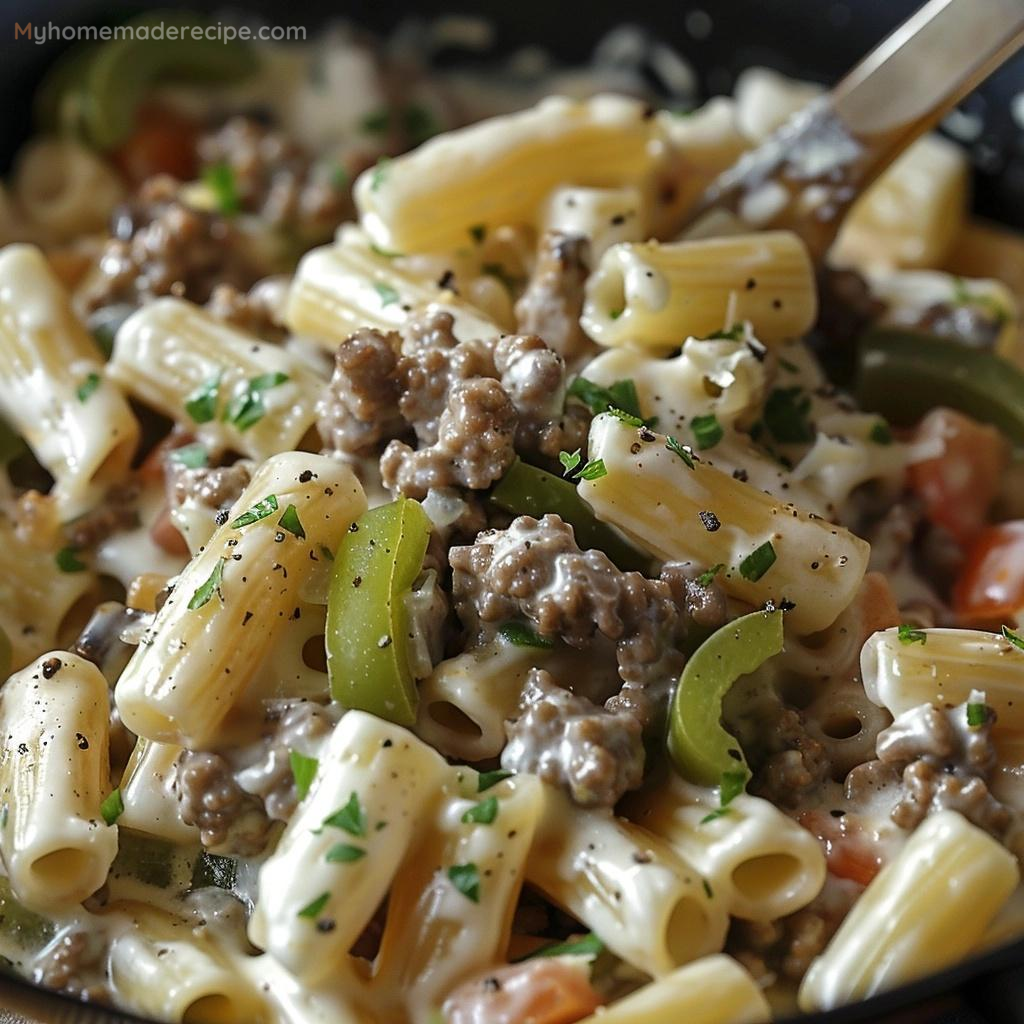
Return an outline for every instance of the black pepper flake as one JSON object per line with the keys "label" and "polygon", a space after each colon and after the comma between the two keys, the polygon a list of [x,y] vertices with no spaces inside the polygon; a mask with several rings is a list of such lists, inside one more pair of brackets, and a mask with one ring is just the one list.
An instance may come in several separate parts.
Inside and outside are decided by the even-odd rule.
{"label": "black pepper flake", "polygon": [[783,304],[781,300],[776,298],[772,302],[772,307],[777,310],[781,309]]}
{"label": "black pepper flake", "polygon": [[385,739],[382,743],[382,748],[389,748],[394,745],[392,739]]}
{"label": "black pepper flake", "polygon": [[760,342],[755,339],[748,339],[746,343],[746,347],[758,362],[764,362],[767,354],[767,348]]}
{"label": "black pepper flake", "polygon": [[796,603],[784,598],[780,600],[778,607],[784,612],[793,610],[796,607]]}
{"label": "black pepper flake", "polygon": [[300,607],[296,607],[293,612],[291,616],[292,620],[299,620],[301,615]]}
{"label": "black pepper flake", "polygon": [[379,649],[384,649],[390,646],[393,641],[391,635],[384,635],[377,641],[377,645]]}
{"label": "black pepper flake", "polygon": [[712,511],[700,511],[699,516],[705,528],[708,532],[715,532],[720,529],[721,523],[717,516]]}
{"label": "black pepper flake", "polygon": [[245,626],[253,617],[253,613],[247,610],[244,615],[242,622],[242,625]]}
{"label": "black pepper flake", "polygon": [[42,663],[41,669],[44,679],[50,679],[62,668],[62,663],[59,658],[53,657]]}
{"label": "black pepper flake", "polygon": [[363,582],[362,577],[357,575],[353,578],[352,583],[353,588],[359,588]]}
{"label": "black pepper flake", "polygon": [[300,474],[298,478],[300,483],[308,483],[313,479],[314,475],[312,471],[307,469]]}
{"label": "black pepper flake", "polygon": [[76,743],[79,749],[84,751],[89,749],[90,744],[86,736],[80,733],[76,733]]}
{"label": "black pepper flake", "polygon": [[841,818],[845,816],[846,812],[840,809],[833,809],[830,811],[830,815],[835,818]]}
{"label": "black pepper flake", "polygon": [[332,932],[336,926],[335,920],[328,918],[322,918],[318,920],[317,919],[315,927],[318,932],[326,934]]}
{"label": "black pepper flake", "polygon": [[216,513],[215,517],[215,521],[218,526],[222,526],[228,521],[229,515],[229,510],[223,509]]}
{"label": "black pepper flake", "polygon": [[755,278],[752,277],[747,279],[745,286],[747,290],[753,290],[756,286],[757,283]]}
{"label": "black pepper flake", "polygon": [[482,985],[485,992],[497,992],[501,990],[501,983],[496,977],[490,976],[482,980]]}
{"label": "black pepper flake", "polygon": [[733,471],[733,478],[741,482],[748,482],[748,473],[744,468],[739,468]]}
{"label": "black pepper flake", "polygon": [[442,289],[448,289],[455,290],[451,288],[455,278],[453,270],[447,268],[438,281],[437,286]]}
{"label": "black pepper flake", "polygon": [[638,850],[633,852],[633,859],[635,863],[643,865],[651,863],[652,859],[653,859],[651,853],[647,851]]}
{"label": "black pepper flake", "polygon": [[640,453],[642,449],[642,445],[638,442],[633,442],[630,447],[630,452],[635,455]]}
{"label": "black pepper flake", "polygon": [[285,534],[280,531],[275,533],[274,541],[277,543],[282,543],[285,539]]}
{"label": "black pepper flake", "polygon": [[639,436],[642,441],[650,443],[656,441],[657,439],[656,435],[646,426],[642,426],[639,432]]}
{"label": "black pepper flake", "polygon": [[358,532],[359,528],[358,524],[356,522],[352,522],[348,529],[350,533]]}
{"label": "black pepper flake", "polygon": [[625,223],[625,215],[620,213],[613,216],[610,220],[610,224],[613,226],[619,226]]}
{"label": "black pepper flake", "polygon": [[29,749],[26,743],[23,742],[18,745],[18,753],[22,755],[26,755],[29,753]]}

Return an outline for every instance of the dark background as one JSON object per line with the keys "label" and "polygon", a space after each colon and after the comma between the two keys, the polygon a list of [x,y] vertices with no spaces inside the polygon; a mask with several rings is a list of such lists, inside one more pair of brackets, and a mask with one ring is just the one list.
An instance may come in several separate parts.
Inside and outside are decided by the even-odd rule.
{"label": "dark background", "polygon": [[[523,46],[541,44],[567,64],[586,62],[595,44],[608,30],[629,22],[656,33],[685,56],[696,69],[704,96],[730,92],[738,71],[755,63],[805,78],[832,84],[886,33],[920,5],[918,0],[678,0],[664,3],[582,2],[515,0],[469,4],[455,0],[423,0],[413,5],[388,0],[339,2],[250,0],[232,4],[173,3],[130,4],[40,0],[0,0],[0,95],[4,99],[0,125],[0,168],[6,168],[17,146],[29,133],[31,93],[45,68],[67,44],[52,42],[41,45],[14,38],[14,22],[110,23],[147,9],[178,7],[211,13],[241,7],[275,24],[303,24],[311,31],[330,18],[347,18],[385,34],[410,14],[425,18],[444,13],[484,14],[496,25],[496,56]],[[900,991],[839,1012],[803,1020],[845,1024],[856,1021],[891,1024],[1024,1024],[1024,942]],[[976,169],[974,203],[981,214],[1024,228],[1024,134],[1012,115],[1013,100],[1024,88],[1023,53],[994,76],[962,108],[981,119],[982,132],[967,144]],[[0,977],[0,1023],[11,1019],[3,1008],[30,999],[41,1020],[103,1021],[116,1019],[84,1008],[81,1016],[59,998],[16,994],[21,984]]]}

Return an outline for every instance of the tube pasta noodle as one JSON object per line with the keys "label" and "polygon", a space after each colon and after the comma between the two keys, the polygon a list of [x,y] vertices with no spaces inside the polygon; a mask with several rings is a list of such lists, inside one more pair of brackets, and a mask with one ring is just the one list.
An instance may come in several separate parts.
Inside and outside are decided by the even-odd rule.
{"label": "tube pasta noodle", "polygon": [[580,1024],[662,1024],[669,1020],[684,1021],[688,1024],[765,1024],[772,1019],[769,1005],[752,977],[732,957],[713,954],[682,967],[602,1009]]}
{"label": "tube pasta noodle", "polygon": [[123,186],[111,168],[91,151],[73,140],[57,138],[39,138],[20,150],[15,173],[15,199],[30,222],[40,228],[52,240],[65,241],[81,234],[103,230],[114,207],[122,198]]}
{"label": "tube pasta noodle", "polygon": [[596,260],[612,245],[623,242],[639,242],[648,236],[647,224],[650,219],[645,195],[636,187],[605,188],[587,188],[567,186],[555,190],[548,198],[541,213],[540,224],[541,231],[557,231],[572,235],[585,235],[591,242],[591,258]]}
{"label": "tube pasta noodle", "polygon": [[[161,298],[145,306],[129,318],[118,332],[109,368],[110,377],[133,396],[174,419],[191,424],[199,440],[213,448],[229,448],[260,460],[297,447],[316,419],[315,405],[323,383],[305,364],[282,347],[260,341],[223,323],[196,305],[174,298]],[[208,395],[206,408],[198,413],[192,402],[197,393]],[[252,385],[259,387],[254,399]]]}
{"label": "tube pasta noodle", "polygon": [[[492,823],[464,823],[463,818],[480,800],[476,772],[462,771],[464,796],[454,794],[442,800],[421,841],[410,849],[389,897],[388,919],[375,967],[373,989],[386,1001],[400,1001],[408,1018],[417,1024],[426,1024],[447,993],[463,979],[499,961],[505,953],[527,856],[543,806],[542,786],[537,778],[526,775],[509,779],[487,790],[486,797],[497,799],[497,814]],[[454,887],[444,868],[464,864],[475,865],[480,880],[477,900],[472,900]]]}
{"label": "tube pasta noodle", "polygon": [[[667,447],[663,437],[641,442],[638,432],[607,413],[594,419],[590,435],[589,457],[603,460],[607,475],[581,483],[578,490],[599,517],[618,527],[630,538],[662,559],[725,565],[718,580],[729,595],[756,605],[790,598],[796,605],[787,612],[787,621],[800,635],[816,632],[830,625],[852,600],[867,568],[869,545],[851,533],[776,500],[710,466],[696,461],[692,470]],[[745,577],[740,567],[751,552],[770,542],[777,560],[758,578]],[[722,526],[710,533],[698,513],[711,510]]]}
{"label": "tube pasta noodle", "polygon": [[817,295],[813,268],[806,248],[796,235],[784,230],[724,238],[712,238],[668,244],[654,242],[616,245],[607,250],[588,281],[581,323],[588,336],[605,347],[631,345],[664,353],[676,347],[688,336],[704,337],[741,319],[755,322],[759,339],[769,346],[804,334],[813,324],[817,314]]}
{"label": "tube pasta noodle", "polygon": [[9,521],[0,516],[0,626],[10,640],[12,649],[12,670],[21,669],[43,652],[57,646],[64,622],[96,583],[95,575],[89,571],[70,573],[62,572],[56,563],[54,551],[37,549],[21,542]]}
{"label": "tube pasta noodle", "polygon": [[271,1017],[255,986],[209,943],[195,937],[190,923],[139,905],[127,904],[122,910],[130,916],[130,923],[110,942],[109,973],[112,984],[122,1004],[130,1011],[154,1019],[178,1023],[215,1021],[219,1024],[269,1024]]}
{"label": "tube pasta noodle", "polygon": [[291,286],[285,312],[286,324],[294,331],[309,335],[331,349],[359,328],[397,329],[405,323],[413,310],[442,310],[453,314],[455,334],[462,339],[493,336],[500,330],[484,313],[459,298],[451,291],[404,270],[393,259],[374,251],[361,231],[349,226],[342,229],[335,244],[312,250],[303,257]]}
{"label": "tube pasta noodle", "polygon": [[1017,861],[1000,843],[953,811],[946,810],[930,815],[915,831],[902,851],[874,879],[856,903],[821,956],[813,962],[799,990],[799,1005],[806,1011],[836,1007],[939,970],[963,958],[976,946],[994,917],[1020,882]]}
{"label": "tube pasta noodle", "polygon": [[[300,980],[314,985],[329,977],[348,952],[387,893],[418,828],[429,818],[447,768],[438,754],[404,730],[360,711],[350,711],[341,719],[321,753],[318,771],[309,798],[299,806],[274,853],[260,868],[258,897],[249,925],[250,940],[276,958]],[[330,825],[326,820],[351,804],[357,825],[347,828]],[[327,857],[338,844],[364,851],[347,862],[331,862]],[[329,930],[318,930],[317,919],[333,922]]]}
{"label": "tube pasta noodle", "polygon": [[896,717],[919,704],[956,705],[967,700],[972,690],[984,691],[987,703],[997,712],[996,730],[1024,730],[1024,654],[1001,636],[977,630],[933,628],[922,631],[926,641],[906,643],[899,639],[898,629],[891,628],[871,635],[861,650],[860,666],[865,690],[871,701],[886,708]]}
{"label": "tube pasta noodle", "polygon": [[0,412],[11,427],[23,436],[35,455],[56,481],[53,494],[65,519],[85,510],[99,488],[121,479],[127,471],[138,440],[139,426],[121,393],[104,374],[100,353],[72,311],[68,297],[37,248],[19,243],[0,250]]}
{"label": "tube pasta noodle", "polygon": [[121,826],[150,834],[175,843],[198,842],[199,834],[195,825],[188,825],[182,820],[177,797],[173,791],[175,764],[183,749],[179,746],[154,742],[140,738],[125,769],[120,786],[124,809],[118,821]]}
{"label": "tube pasta noodle", "polygon": [[117,852],[117,829],[104,823],[99,806],[109,790],[109,687],[100,670],[88,661],[59,650],[47,654],[11,677],[0,691],[0,733],[5,739],[0,757],[0,813],[7,823],[0,830],[0,853],[17,898],[34,909],[55,910],[83,900],[101,887]]}
{"label": "tube pasta noodle", "polygon": [[627,811],[632,819],[667,842],[673,850],[707,880],[716,898],[724,901],[730,914],[744,919],[765,922],[791,914],[810,903],[823,887],[826,873],[825,857],[816,838],[766,800],[742,794],[730,801],[728,813],[709,821],[703,820],[719,806],[717,794],[674,778],[629,800]]}
{"label": "tube pasta noodle", "polygon": [[735,88],[736,120],[738,129],[754,144],[759,144],[795,114],[824,92],[823,88],[818,84],[791,79],[767,67],[753,67],[745,70],[737,77]]}
{"label": "tube pasta noodle", "polygon": [[866,270],[880,266],[912,268],[941,266],[965,220],[968,196],[969,162],[960,146],[936,134],[921,138],[902,153],[851,208],[829,257],[836,265],[851,265]]}
{"label": "tube pasta noodle", "polygon": [[[259,468],[229,514],[228,520],[178,577],[175,590],[158,613],[150,632],[117,683],[116,699],[124,723],[137,734],[151,740],[199,748],[215,739],[220,725],[264,657],[268,655],[294,610],[306,579],[321,549],[335,550],[347,527],[367,508],[362,490],[348,466],[323,456],[294,452],[270,458]],[[229,524],[273,495],[277,508],[270,516],[237,529]],[[278,543],[279,520],[290,505],[294,505],[305,537],[286,533]],[[206,600],[192,608],[202,596],[206,587]]]}
{"label": "tube pasta noodle", "polygon": [[547,194],[566,182],[584,186],[612,187],[648,182],[666,151],[654,118],[645,118],[643,102],[605,94],[582,102],[554,96],[525,111],[487,121],[434,138],[413,152],[363,173],[357,181],[354,193],[361,221],[373,240],[382,248],[404,252],[457,248],[472,242],[472,229],[532,222]]}
{"label": "tube pasta noodle", "polygon": [[578,809],[558,790],[545,788],[545,808],[527,865],[527,881],[591,928],[615,954],[643,972],[659,978],[684,963],[723,948],[728,919],[725,901],[706,889],[698,871],[673,853],[662,840],[641,828],[605,813]]}

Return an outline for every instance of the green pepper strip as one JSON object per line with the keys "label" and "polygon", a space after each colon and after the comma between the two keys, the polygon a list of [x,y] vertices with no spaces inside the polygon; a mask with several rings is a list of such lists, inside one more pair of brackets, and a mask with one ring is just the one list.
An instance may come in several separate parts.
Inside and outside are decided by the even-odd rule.
{"label": "green pepper strip", "polygon": [[404,598],[421,572],[432,523],[418,502],[404,497],[363,514],[337,550],[328,598],[326,641],[329,680],[333,698],[348,708],[357,708],[407,727],[415,723],[418,696],[408,654],[408,618]]}
{"label": "green pepper strip", "polygon": [[162,889],[169,888],[174,878],[176,857],[180,851],[171,843],[120,827],[118,835],[118,853],[111,867],[111,875],[114,879],[127,877],[149,886]]}
{"label": "green pepper strip", "polygon": [[238,80],[257,70],[259,63],[255,50],[243,41],[192,36],[192,28],[208,28],[212,23],[187,12],[160,11],[158,15],[143,15],[128,24],[151,27],[158,23],[182,29],[178,39],[120,38],[106,41],[86,52],[76,50],[69,60],[70,68],[57,65],[43,88],[44,99],[37,108],[43,119],[68,117],[70,122],[55,126],[73,132],[82,131],[87,141],[101,149],[113,148],[125,139],[134,129],[138,105],[154,81],[170,79],[189,82],[222,83]]}
{"label": "green pepper strip", "polygon": [[600,521],[579,495],[575,486],[569,482],[517,459],[495,487],[490,496],[491,502],[503,509],[517,515],[528,515],[538,518],[547,513],[555,513],[573,528],[577,544],[584,550],[592,548],[603,550],[621,570],[649,571],[652,558],[636,548],[610,526]]}
{"label": "green pepper strip", "polygon": [[952,407],[980,421],[993,424],[1017,444],[1024,444],[1024,373],[999,356],[925,333],[879,329],[866,333],[860,341],[856,394],[860,405],[867,410],[880,413],[894,423],[912,424],[937,405]]}
{"label": "green pepper strip", "polygon": [[745,774],[744,783],[750,778],[750,770],[736,740],[721,726],[722,700],[739,677],[754,671],[783,648],[783,613],[779,611],[758,611],[739,618],[722,627],[700,646],[685,666],[671,706],[668,739],[669,754],[678,772],[694,783],[710,786],[719,785],[725,773],[739,771]]}
{"label": "green pepper strip", "polygon": [[53,921],[30,910],[20,903],[14,895],[8,879],[0,875],[0,955],[13,960],[19,958],[15,950],[23,952],[35,952],[48,944],[56,933],[56,927]]}

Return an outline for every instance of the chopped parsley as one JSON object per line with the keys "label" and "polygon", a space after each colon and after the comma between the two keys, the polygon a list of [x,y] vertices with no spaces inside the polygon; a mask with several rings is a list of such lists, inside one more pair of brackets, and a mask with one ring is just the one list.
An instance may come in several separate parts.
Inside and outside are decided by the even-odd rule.
{"label": "chopped parsley", "polygon": [[289,757],[290,765],[294,778],[298,800],[303,800],[308,793],[317,771],[319,762],[317,758],[307,756],[296,750],[289,750]]}
{"label": "chopped parsley", "polygon": [[734,798],[744,792],[747,776],[743,768],[729,769],[723,772],[720,783],[720,802],[722,807],[728,806]]}
{"label": "chopped parsley", "polygon": [[483,824],[488,825],[492,824],[497,816],[499,807],[498,801],[495,796],[490,796],[471,807],[462,815],[461,822],[469,824]]}
{"label": "chopped parsley", "polygon": [[1008,316],[1006,311],[993,296],[970,292],[963,278],[958,276],[954,280],[954,293],[952,305],[957,306],[963,306],[972,305],[986,309],[992,314],[996,328],[1000,328],[1006,323]]}
{"label": "chopped parsley", "polygon": [[925,631],[906,624],[899,625],[897,633],[900,643],[906,645],[917,643],[925,644],[927,639],[927,635]]}
{"label": "chopped parsley", "polygon": [[884,446],[888,446],[892,444],[893,440],[893,436],[890,428],[887,422],[883,420],[878,420],[873,425],[869,433],[869,439],[875,443]]}
{"label": "chopped parsley", "polygon": [[1019,634],[1005,625],[1002,625],[1001,630],[1003,637],[1018,649],[1024,651],[1024,638]]}
{"label": "chopped parsley", "polygon": [[338,843],[331,847],[325,858],[328,863],[350,863],[360,859],[366,855],[366,850],[347,843]]}
{"label": "chopped parsley", "polygon": [[416,147],[439,132],[441,127],[433,111],[424,106],[416,104],[409,104],[402,113],[403,128],[411,147]]}
{"label": "chopped parsley", "polygon": [[609,310],[609,318],[614,321],[620,318],[625,311],[625,307]]}
{"label": "chopped parsley", "polygon": [[385,249],[375,243],[371,243],[371,249],[376,255],[390,260],[402,256],[402,253]]}
{"label": "chopped parsley", "polygon": [[350,183],[350,175],[346,167],[339,163],[335,163],[331,169],[329,177],[330,183],[334,189],[340,192],[345,191],[348,187]]}
{"label": "chopped parsley", "polygon": [[485,772],[481,772],[478,777],[478,792],[484,792],[513,775],[513,772],[501,769]]}
{"label": "chopped parsley", "polygon": [[498,635],[515,646],[545,649],[551,649],[554,645],[554,640],[541,636],[523,623],[511,621],[502,625],[498,631]]}
{"label": "chopped parsley", "polygon": [[230,529],[240,529],[272,515],[279,507],[277,495],[269,494],[250,509],[230,523]]}
{"label": "chopped parsley", "polygon": [[607,475],[607,469],[602,458],[601,459],[589,460],[579,473],[579,479],[589,481],[600,479]]}
{"label": "chopped parsley", "polygon": [[209,602],[215,592],[219,592],[219,588],[223,578],[223,572],[227,558],[220,558],[207,580],[195,591],[187,606],[189,610],[197,610]]}
{"label": "chopped parsley", "polygon": [[674,436],[668,435],[666,441],[666,448],[681,459],[689,469],[694,470],[694,457],[691,449],[687,446],[682,445]]}
{"label": "chopped parsley", "polygon": [[227,217],[235,216],[241,209],[241,203],[236,180],[234,170],[229,164],[222,162],[207,166],[203,171],[202,179],[212,194],[219,213]]}
{"label": "chopped parsley", "polygon": [[499,263],[488,262],[482,264],[481,268],[482,272],[497,279],[511,292],[524,283],[524,279],[516,277],[509,273],[503,264]]}
{"label": "chopped parsley", "polygon": [[76,393],[78,400],[84,404],[99,387],[101,382],[100,374],[94,372],[90,372],[82,383],[77,388]]}
{"label": "chopped parsley", "polygon": [[299,918],[314,919],[318,917],[324,909],[329,900],[330,896],[330,892],[324,892],[296,913]]}
{"label": "chopped parsley", "polygon": [[386,133],[389,127],[391,119],[390,112],[386,107],[369,113],[363,117],[361,124],[363,131],[372,134],[382,134]]}
{"label": "chopped parsley", "polygon": [[777,559],[777,555],[771,541],[766,541],[742,560],[739,566],[739,570],[744,579],[753,582],[759,581],[773,565]]}
{"label": "chopped parsley", "polygon": [[304,528],[301,523],[295,504],[289,504],[282,515],[278,522],[281,527],[300,539],[304,539],[306,535]]}
{"label": "chopped parsley", "polygon": [[487,232],[486,225],[481,223],[471,226],[468,230],[471,237],[475,243],[480,244],[485,240]]}
{"label": "chopped parsley", "polygon": [[691,428],[695,437],[696,445],[699,450],[706,450],[712,448],[720,442],[724,436],[724,429],[713,413],[695,417],[691,421]]}
{"label": "chopped parsley", "polygon": [[201,424],[211,421],[215,418],[221,375],[217,374],[209,379],[187,397],[184,406],[186,412],[194,422]]}
{"label": "chopped parsley", "polygon": [[726,806],[722,806],[706,815],[700,820],[699,824],[702,825],[709,823],[730,813],[730,808]]}
{"label": "chopped parsley", "polygon": [[389,158],[385,157],[380,157],[377,162],[371,173],[370,188],[370,192],[376,192],[384,182],[388,166],[390,162]]}
{"label": "chopped parsley", "polygon": [[568,395],[578,399],[589,408],[592,414],[597,415],[613,408],[625,411],[638,418],[642,417],[639,400],[634,381],[630,379],[624,379],[615,382],[606,388],[583,377],[576,377],[568,389]]}
{"label": "chopped parsley", "polygon": [[115,788],[102,802],[100,806],[100,813],[103,819],[108,826],[116,824],[115,823],[124,812],[124,805],[122,795],[120,788]]}
{"label": "chopped parsley", "polygon": [[345,806],[324,819],[323,826],[328,826],[340,829],[358,838],[366,836],[367,823],[366,814],[360,803],[357,793],[353,790],[348,802]]}
{"label": "chopped parsley", "polygon": [[169,455],[169,460],[191,469],[203,468],[209,464],[209,454],[205,446],[200,443],[196,442],[172,450]]}
{"label": "chopped parsley", "polygon": [[614,407],[610,407],[606,410],[608,414],[612,415],[628,426],[637,427],[641,427],[645,425],[644,421],[641,417],[628,412],[620,408]]}
{"label": "chopped parsley", "polygon": [[259,392],[271,389],[285,383],[289,380],[289,376],[285,373],[280,371],[276,371],[257,376],[251,379],[248,384],[248,390],[255,392]]}
{"label": "chopped parsley", "polygon": [[577,448],[572,454],[564,451],[560,451],[558,457],[564,471],[563,476],[571,475],[579,465],[581,461],[581,449]]}
{"label": "chopped parsley", "polygon": [[260,375],[248,381],[246,390],[232,399],[222,416],[222,421],[230,421],[243,433],[262,419],[266,412],[262,393],[289,381],[289,375],[279,372]]}
{"label": "chopped parsley", "polygon": [[801,386],[786,388],[776,388],[769,395],[765,403],[763,417],[764,424],[777,442],[784,444],[789,443],[810,443],[815,440],[816,432],[808,417],[811,409],[811,399]]}
{"label": "chopped parsley", "polygon": [[399,292],[391,285],[384,282],[374,282],[373,286],[381,300],[382,307],[386,307],[391,304],[397,304],[400,300]]}
{"label": "chopped parsley", "polygon": [[334,560],[334,556],[330,549],[324,544],[319,544],[319,550],[320,554],[327,560],[333,562]]}
{"label": "chopped parsley", "polygon": [[703,572],[697,577],[695,582],[702,587],[708,587],[713,581],[719,572],[725,567],[723,563],[719,563]]}
{"label": "chopped parsley", "polygon": [[596,957],[604,951],[605,946],[601,939],[594,933],[590,933],[579,939],[562,942],[549,943],[520,958],[520,960],[526,960],[536,957],[548,957],[566,955],[587,955]]}
{"label": "chopped parsley", "polygon": [[968,703],[966,710],[967,725],[972,728],[981,727],[987,723],[989,716],[989,711],[987,706],[982,703]]}
{"label": "chopped parsley", "polygon": [[479,903],[480,891],[480,878],[478,868],[473,862],[455,865],[448,869],[447,876],[457,890],[474,903]]}
{"label": "chopped parsley", "polygon": [[57,552],[55,556],[55,561],[60,571],[67,573],[81,572],[87,569],[87,565],[78,559],[77,555],[79,548],[72,546],[66,546]]}
{"label": "chopped parsley", "polygon": [[[579,469],[578,478],[584,480],[596,480],[608,474],[603,459],[590,460]],[[576,449],[572,454],[564,451],[559,452],[559,460],[564,468],[563,476],[571,479],[580,465],[582,458],[580,449]]]}
{"label": "chopped parsley", "polygon": [[745,326],[743,322],[738,322],[726,329],[720,329],[708,335],[704,340],[725,340],[738,341],[743,339],[745,332]]}

